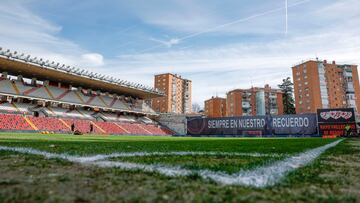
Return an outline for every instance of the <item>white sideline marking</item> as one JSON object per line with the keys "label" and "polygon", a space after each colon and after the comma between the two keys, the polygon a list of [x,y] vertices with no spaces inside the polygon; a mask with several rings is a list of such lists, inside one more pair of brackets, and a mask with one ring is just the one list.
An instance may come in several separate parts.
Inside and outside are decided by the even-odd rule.
{"label": "white sideline marking", "polygon": [[88,161],[96,161],[110,158],[125,157],[135,157],[154,156],[177,156],[198,155],[219,156],[240,156],[261,157],[283,157],[288,155],[284,155],[273,153],[274,154],[253,153],[248,153],[226,152],[199,152],[183,151],[179,151],[177,152],[126,152],[107,154],[101,155],[103,154],[95,155],[96,156],[82,157],[82,158],[87,160]]}
{"label": "white sideline marking", "polygon": [[335,146],[343,140],[338,140],[329,144],[306,151],[297,155],[290,157],[280,161],[277,161],[267,166],[259,167],[253,170],[246,171],[242,171],[236,174],[229,175],[222,173],[216,173],[209,171],[205,171],[200,173],[202,177],[211,179],[217,182],[228,185],[240,185],[256,187],[262,187],[271,186],[276,184],[290,172],[295,170],[308,164],[315,160],[318,157],[326,150]]}
{"label": "white sideline marking", "polygon": [[[210,179],[221,184],[228,185],[238,185],[256,187],[262,188],[261,187],[271,186],[282,180],[288,173],[306,165],[310,163],[328,149],[337,145],[337,144],[343,140],[338,140],[329,144],[309,150],[273,163],[269,165],[256,168],[252,170],[240,171],[234,174],[227,174],[223,172],[215,172],[207,170],[190,170],[179,167],[172,167],[153,164],[141,164],[117,161],[108,161],[103,159],[118,157],[142,156],[163,155],[219,155],[214,152],[194,152],[146,152],[124,153],[116,153],[108,155],[99,155],[87,157],[73,156],[62,154],[58,154],[46,152],[30,148],[0,146],[0,150],[12,151],[17,152],[44,156],[47,158],[58,158],[67,160],[72,162],[81,163],[88,165],[93,165],[101,167],[114,167],[126,170],[139,170],[149,172],[156,172],[170,177],[179,176],[187,176],[193,174],[197,174],[206,179]],[[248,156],[250,153],[228,153],[222,152],[219,154],[234,155],[240,155]]]}

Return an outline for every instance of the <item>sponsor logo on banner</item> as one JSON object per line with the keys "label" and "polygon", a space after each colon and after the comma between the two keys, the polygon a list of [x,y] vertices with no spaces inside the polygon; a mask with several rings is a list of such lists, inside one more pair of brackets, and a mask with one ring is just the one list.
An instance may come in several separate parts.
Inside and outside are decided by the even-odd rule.
{"label": "sponsor logo on banner", "polygon": [[355,116],[354,109],[352,108],[340,108],[338,109],[318,109],[317,111],[318,117],[318,121],[319,123],[328,122],[336,123],[337,122],[341,123],[348,122],[355,122]]}
{"label": "sponsor logo on banner", "polygon": [[329,111],[327,112],[321,112],[320,114],[321,118],[326,119],[324,120],[328,120],[330,118],[337,120],[337,119],[342,118],[346,119],[347,120],[351,118],[353,114],[352,112],[340,111]]}

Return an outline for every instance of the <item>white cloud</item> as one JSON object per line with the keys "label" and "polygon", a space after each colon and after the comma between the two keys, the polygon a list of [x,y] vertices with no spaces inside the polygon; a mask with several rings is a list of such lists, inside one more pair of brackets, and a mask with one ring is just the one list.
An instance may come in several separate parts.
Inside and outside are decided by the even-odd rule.
{"label": "white cloud", "polygon": [[[0,42],[1,46],[48,59],[91,70],[152,86],[154,74],[166,72],[178,73],[193,81],[193,100],[202,105],[204,100],[216,94],[223,97],[225,92],[235,88],[247,88],[251,86],[263,86],[266,82],[275,87],[284,77],[291,76],[291,66],[305,59],[319,57],[330,61],[335,60],[341,63],[349,63],[360,64],[360,18],[356,13],[355,9],[345,9],[355,5],[356,1],[348,0],[354,4],[346,4],[341,1],[336,1],[321,9],[312,10],[298,16],[292,11],[290,15],[291,24],[288,37],[271,41],[259,42],[233,43],[229,45],[219,45],[211,47],[200,47],[190,44],[190,48],[183,50],[175,50],[163,52],[148,52],[140,54],[132,54],[122,55],[117,58],[107,58],[93,51],[84,49],[73,41],[59,37],[62,27],[39,17],[27,9],[24,5],[10,1],[0,4]],[[194,31],[201,30],[229,21],[218,16],[193,1],[187,1],[177,0],[175,6],[171,3],[172,9],[166,10],[159,14],[156,8],[140,9],[146,5],[141,5],[137,12],[142,12],[141,16],[147,22],[177,30],[186,31]],[[284,24],[276,21],[281,14],[277,14],[255,19],[249,22],[239,24],[235,27],[228,27],[227,31],[236,32],[229,29],[241,29],[251,33],[268,33],[270,29],[280,30]],[[170,48],[179,47],[174,45],[179,44],[179,38],[166,37],[169,40],[162,40],[154,39]],[[314,29],[304,29],[313,20],[321,19],[321,25]],[[257,7],[244,15],[249,16],[254,11],[267,9]],[[316,16],[312,20],[308,17],[301,22],[303,16]],[[300,26],[295,28],[294,21],[295,17]],[[344,15],[351,17],[344,22]],[[173,13],[174,9],[178,9],[178,13]],[[296,33],[291,33],[291,31],[298,29]],[[245,30],[248,26],[250,30]]]}
{"label": "white cloud", "polygon": [[[87,53],[88,51],[71,41],[57,36],[62,29],[61,26],[55,24],[32,13],[26,6],[25,1],[5,1],[0,4],[0,45],[5,48],[8,48],[15,51],[22,52],[46,59],[52,60],[69,65],[82,67],[86,65],[92,65],[87,63],[82,64],[79,60],[82,55]],[[88,62],[84,60],[83,62]]]}
{"label": "white cloud", "polygon": [[[171,1],[157,1],[151,4],[142,4],[127,2],[124,6],[128,7],[129,12],[131,12],[147,24],[153,25],[173,31],[181,32],[180,39],[184,36],[200,33],[207,32],[222,34],[254,34],[274,33],[276,34],[284,32],[285,20],[285,5],[283,1],[246,0],[236,1],[224,1],[222,4],[211,0],[208,4],[206,1],[180,0],[173,0]],[[307,3],[311,0],[289,0],[290,11],[298,13],[295,9]]]}
{"label": "white cloud", "polygon": [[103,56],[101,54],[95,53],[89,53],[81,55],[81,57],[84,61],[84,63],[86,63],[90,65],[91,66],[100,66],[104,65],[104,63]]}
{"label": "white cloud", "polygon": [[142,4],[130,2],[127,2],[125,6],[129,8],[128,10],[132,12],[141,19],[145,22],[149,24],[168,28],[172,30],[191,32],[195,30],[204,29],[212,25],[216,25],[216,21],[218,21],[207,7],[207,6],[202,3],[190,0],[174,0],[170,1],[154,1],[151,3]]}
{"label": "white cloud", "polygon": [[[196,102],[203,104],[203,101],[216,94],[220,96],[224,96],[225,92],[235,88],[249,88],[251,85],[262,86],[267,82],[274,87],[284,78],[292,75],[290,67],[304,60],[317,57],[331,61],[335,60],[341,63],[345,63],[360,64],[360,39],[358,35],[359,29],[352,29],[351,32],[337,32],[345,28],[337,25],[337,29],[326,30],[322,33],[282,39],[265,43],[259,43],[237,44],[208,49],[193,49],[181,51],[177,51],[119,56],[119,59],[110,61],[119,69],[124,70],[121,75],[131,78],[135,78],[139,75],[146,75],[150,78],[152,74],[157,73],[168,72],[179,73],[193,81],[193,97]],[[357,25],[357,21],[353,21],[353,26]],[[124,67],[132,67],[130,70]]]}

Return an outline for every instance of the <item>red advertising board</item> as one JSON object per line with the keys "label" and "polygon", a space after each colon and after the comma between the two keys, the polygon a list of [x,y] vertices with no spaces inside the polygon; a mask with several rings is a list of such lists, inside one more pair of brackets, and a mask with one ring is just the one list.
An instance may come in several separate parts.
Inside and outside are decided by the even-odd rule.
{"label": "red advertising board", "polygon": [[317,113],[318,123],[318,127],[319,135],[323,137],[352,137],[357,135],[357,126],[355,120],[355,113],[353,108],[342,108],[340,109],[318,109]]}
{"label": "red advertising board", "polygon": [[[357,131],[356,124],[357,123],[319,123],[319,134],[324,137],[325,136],[334,136],[338,137],[349,136],[355,136]],[[349,126],[349,131],[346,131],[346,126]]]}

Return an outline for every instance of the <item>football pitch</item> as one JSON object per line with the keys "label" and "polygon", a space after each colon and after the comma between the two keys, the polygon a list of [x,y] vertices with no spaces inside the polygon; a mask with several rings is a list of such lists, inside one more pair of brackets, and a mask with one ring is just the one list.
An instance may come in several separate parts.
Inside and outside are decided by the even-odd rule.
{"label": "football pitch", "polygon": [[283,202],[360,202],[360,140],[356,139],[289,138],[211,138],[139,136],[65,135],[49,134],[51,135],[0,133],[0,202],[164,202],[256,202],[260,201]]}

